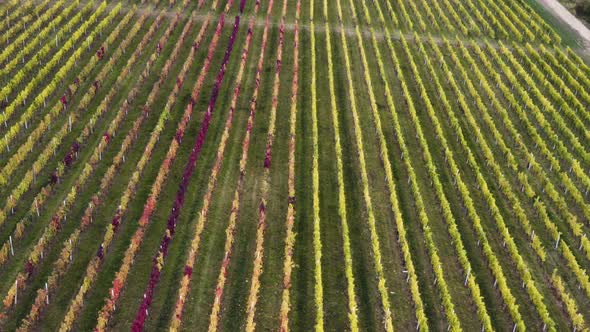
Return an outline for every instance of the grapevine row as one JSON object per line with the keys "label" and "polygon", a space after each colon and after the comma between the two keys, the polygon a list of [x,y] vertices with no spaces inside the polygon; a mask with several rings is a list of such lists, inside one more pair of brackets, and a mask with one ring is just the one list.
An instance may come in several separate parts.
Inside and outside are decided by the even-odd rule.
{"label": "grapevine row", "polygon": [[551,282],[554,288],[559,295],[562,301],[565,305],[565,309],[567,312],[574,328],[574,330],[584,331],[586,328],[586,324],[583,316],[579,312],[577,305],[575,301],[565,288],[564,282],[557,274],[555,269],[551,277]]}
{"label": "grapevine row", "polygon": [[[317,92],[317,74],[315,30],[314,17],[314,0],[311,0],[309,5],[311,50],[311,103],[312,133],[312,208],[313,232],[314,286],[315,322],[315,332],[323,332],[324,326],[323,292],[322,271],[322,252],[319,193],[319,146]],[[288,326],[288,317],[281,316],[281,326]],[[328,37],[329,28],[326,31]]]}
{"label": "grapevine row", "polygon": [[[142,215],[138,222],[139,227],[131,238],[131,242],[125,252],[122,264],[116,273],[109,292],[109,296],[105,299],[105,303],[98,313],[97,331],[104,331],[108,322],[114,311],[117,302],[124,287],[128,274],[145,235],[146,228],[155,209],[159,195],[166,180],[171,167],[175,159],[182,139],[203,85],[205,77],[209,70],[213,56],[215,51],[225,22],[223,13],[216,27],[214,36],[210,44],[206,58],[191,94],[191,101],[186,107],[184,114],[177,127],[175,139],[171,142],[165,158],[160,167],[156,178],[152,184],[151,190],[143,209]],[[210,14],[205,19],[197,41],[192,45],[195,51],[200,48],[201,42],[210,20]],[[127,201],[132,193],[127,191],[121,199]],[[142,160],[140,163],[147,162]]]}
{"label": "grapevine row", "polygon": [[[516,85],[520,96],[525,102],[526,106],[546,133],[552,143],[558,145],[558,151],[574,166],[577,162],[576,158],[568,151],[573,148],[573,152],[580,156],[584,162],[590,162],[590,155],[582,145],[578,139],[567,126],[561,116],[553,106],[539,90],[530,76],[524,69],[515,59],[511,52],[501,43],[500,52],[504,55],[515,70],[518,75],[523,78],[534,95],[542,105],[542,109],[550,114],[554,119],[556,124],[570,142],[569,150],[565,144],[554,131],[550,122],[546,120],[540,107],[533,103],[529,93],[522,88],[511,68],[505,64],[501,67],[506,71],[504,73],[513,85]],[[580,168],[574,167],[575,174],[586,183],[590,183],[586,174]],[[496,50],[492,50],[491,54],[496,54]]]}
{"label": "grapevine row", "polygon": [[[519,117],[524,120],[528,130],[530,131],[537,144],[545,154],[549,154],[550,152],[543,140],[541,140],[528,120],[522,109],[518,104],[514,95],[501,79],[497,72],[491,72],[496,82],[502,91],[505,97],[511,102],[513,109],[519,113]],[[580,267],[568,246],[564,241],[560,241],[559,244],[568,264],[575,274],[585,291],[587,296],[590,297],[590,284],[587,273]],[[490,68],[491,64],[487,56],[479,47],[480,46],[474,44],[473,47],[480,58],[487,68]],[[506,66],[502,60],[497,54],[494,49],[488,49],[494,60],[502,67]],[[561,234],[553,227],[549,227],[552,228],[551,234],[556,241]],[[559,195],[555,192],[554,199],[558,199]],[[561,172],[562,176],[567,176],[565,172]],[[522,87],[518,86],[517,88],[522,90]],[[465,55],[468,60],[470,56]]]}
{"label": "grapevine row", "polygon": [[267,140],[264,163],[263,165],[264,171],[261,197],[258,212],[258,220],[256,236],[256,247],[254,255],[254,261],[249,294],[246,306],[247,317],[246,322],[246,331],[251,332],[255,331],[255,316],[256,308],[260,286],[260,276],[263,270],[264,254],[264,237],[266,226],[266,205],[268,198],[268,192],[270,188],[270,170],[272,155],[272,148],[276,129],[275,128],[276,116],[280,83],[280,76],[284,38],[285,20],[287,9],[287,1],[283,1],[279,31],[279,43],[278,47],[274,81],[273,85],[270,124],[268,129]]}
{"label": "grapevine row", "polygon": [[[576,217],[568,210],[564,199],[556,190],[532,155],[528,152],[528,148],[523,145],[521,149],[527,153],[527,158],[530,166],[540,177],[546,183],[545,188],[551,198],[557,205],[567,221],[574,235],[580,238],[581,244],[590,259],[590,242],[582,232],[582,225],[578,222]],[[498,175],[500,171],[499,166],[495,166],[494,171],[500,181],[500,186],[513,203],[515,195],[508,192],[511,186],[503,177]],[[527,221],[523,225],[528,234],[532,237],[534,247],[542,261],[546,260],[544,250],[539,250],[540,244],[534,243],[539,239],[533,235],[530,225]],[[528,193],[528,196],[533,196],[533,190],[528,183],[526,173],[519,173],[518,178],[521,183],[522,187]],[[538,210],[539,214],[547,225],[551,224],[551,229],[556,229],[544,210],[539,204],[535,204]],[[506,147],[505,154],[509,156],[511,168],[516,171],[517,167],[511,152]],[[584,203],[583,199],[577,190],[572,190],[571,193],[576,201]],[[518,216],[520,221],[525,217],[522,208],[519,208]],[[479,109],[484,109],[483,102],[479,101],[479,96],[475,97],[480,106]],[[469,88],[473,95],[477,94],[472,86],[471,82],[467,81],[471,87]],[[564,183],[571,184],[570,179],[565,176]],[[450,54],[454,57],[454,61],[456,64],[460,61],[455,58],[454,52]],[[499,134],[496,134],[496,141],[500,140],[503,141]],[[467,74],[463,73],[465,80]],[[512,204],[516,207],[517,202]]]}
{"label": "grapevine row", "polygon": [[[154,83],[151,91],[142,109],[141,114],[134,123],[131,130],[125,138],[120,151],[113,159],[113,163],[103,177],[99,191],[94,195],[83,218],[83,222],[91,222],[92,211],[100,206],[102,197],[106,195],[114,179],[117,171],[124,160],[124,156],[126,152],[137,138],[141,127],[148,114],[161,87],[168,78],[171,67],[177,59],[188,34],[192,27],[193,23],[192,17],[186,24],[181,34],[180,38],[163,68],[158,81]],[[122,221],[122,215],[127,210],[129,200],[122,200],[118,208],[115,216],[106,227],[103,239],[96,254],[88,264],[81,288],[68,306],[68,310],[60,328],[61,332],[71,330],[76,318],[77,313],[81,310],[84,304],[84,297],[91,287],[97,276],[105,255]],[[171,107],[176,101],[181,85],[175,84],[168,96],[166,105],[158,118],[156,125],[151,134],[141,159],[131,177],[130,184],[136,184],[146,164],[151,157],[155,143],[158,139],[163,128],[170,116]],[[176,26],[179,15],[176,15],[174,20],[159,41],[160,46],[165,43]],[[179,79],[183,79],[194,59],[194,50],[186,60],[179,75]],[[134,192],[135,187],[128,185],[124,194]],[[157,54],[153,51],[152,58]],[[77,238],[71,242],[76,243]],[[151,67],[147,63],[146,68]]]}
{"label": "grapevine row", "polygon": [[[13,77],[8,84],[0,90],[0,99],[8,99],[12,92],[25,81],[29,82],[26,85],[10,103],[0,116],[0,122],[6,125],[7,121],[17,109],[19,105],[26,105],[26,100],[33,91],[60,62],[63,58],[67,57],[67,52],[73,48],[76,42],[86,35],[87,31],[98,19],[106,8],[106,2],[103,2],[81,26],[73,33],[66,32],[66,28],[69,29],[79,22],[84,12],[92,7],[92,3],[90,3],[61,29],[58,33],[56,40],[66,35],[71,36],[44,66],[36,72],[34,77],[28,80],[26,75],[32,70],[34,66],[41,62],[42,57],[50,52],[52,44],[48,44],[40,51],[22,68]],[[69,66],[66,64],[54,75],[52,79],[38,95],[24,113],[24,115],[32,114],[34,110],[39,108],[57,87],[58,83],[62,81],[69,69],[73,67],[73,64]],[[9,130],[0,146],[0,150],[9,149],[9,141],[13,139],[21,128],[12,126]],[[84,49],[83,45],[74,52],[68,59],[73,61],[68,61],[67,63],[75,62],[79,59]],[[86,38],[87,43],[92,38]],[[109,15],[112,20],[113,15]]]}
{"label": "grapevine row", "polygon": [[[216,158],[210,175],[206,193],[203,198],[203,205],[199,214],[196,224],[188,255],[183,270],[183,276],[180,282],[178,298],[176,302],[174,312],[169,327],[171,331],[177,331],[180,327],[182,323],[182,316],[186,298],[190,288],[192,273],[199,251],[201,236],[206,224],[212,201],[212,196],[217,184],[218,175],[221,170],[226,148],[233,122],[234,115],[240,91],[247,58],[249,53],[252,35],[253,23],[256,15],[254,15],[249,24],[248,32],[244,46],[242,51],[242,55],[235,86],[233,92],[228,116],[226,121],[217,152]],[[263,58],[266,42],[266,34],[264,34],[261,49],[261,53],[260,58]],[[274,3],[270,0],[267,15],[267,22]],[[257,1],[255,7],[255,13],[258,12],[260,3]],[[257,81],[260,80],[261,68],[257,75]]]}
{"label": "grapevine row", "polygon": [[332,62],[332,47],[330,29],[328,23],[327,2],[323,1],[323,8],[325,20],[326,34],[326,46],[328,61],[328,80],[330,95],[330,108],[332,116],[332,123],[334,130],[334,143],[337,165],[338,191],[338,210],[342,231],[343,250],[345,266],[346,284],[346,293],[348,300],[348,317],[351,331],[358,331],[358,316],[357,301],[355,293],[355,283],[353,269],[353,261],[352,257],[349,233],[349,223],[346,208],[346,202],[341,145],[340,126],[337,111],[334,72],[334,66]]}
{"label": "grapevine row", "polygon": [[[488,265],[500,288],[500,293],[509,309],[509,313],[513,319],[515,326],[521,330],[525,330],[525,325],[518,308],[516,301],[509,288],[503,271],[488,241],[487,236],[481,224],[481,220],[476,210],[468,188],[461,176],[459,169],[440,126],[440,122],[436,116],[436,114],[429,109],[429,113],[432,119],[433,123],[436,123],[437,135],[445,147],[445,159],[450,166],[456,184],[462,197],[465,206],[472,221],[478,237],[478,243],[483,242],[483,251],[488,261]],[[478,187],[483,189],[485,195],[491,195],[488,188],[487,184],[480,173],[479,168],[467,143],[456,118],[447,96],[434,70],[434,68],[426,53],[422,44],[420,42],[419,47],[420,53],[424,56],[426,64],[429,69],[430,76],[434,78],[434,82],[437,87],[438,95],[449,117],[458,140],[467,153],[469,164],[473,169],[478,180]],[[457,95],[462,106],[466,107],[461,93],[453,77],[449,72],[447,80]],[[467,119],[472,120],[468,107],[465,112]],[[517,212],[518,218],[522,217],[522,209],[518,207]],[[442,67],[447,70],[445,62]],[[438,52],[436,56],[443,57]],[[467,271],[472,271],[470,266]]]}
{"label": "grapevine row", "polygon": [[295,179],[296,151],[297,125],[297,117],[298,107],[297,100],[299,88],[299,30],[300,8],[301,2],[298,0],[296,6],[294,33],[293,57],[294,61],[293,68],[293,79],[291,87],[289,133],[288,181],[288,193],[289,197],[286,221],[286,229],[284,253],[284,258],[280,315],[280,321],[279,332],[288,332],[288,316],[290,309],[290,301],[291,273],[294,265],[293,260],[293,254],[295,242],[295,235],[293,229],[295,218],[295,206],[296,202]]}
{"label": "grapevine row", "polygon": [[[348,87],[348,95],[353,118],[354,132],[355,139],[360,166],[361,179],[363,190],[364,201],[367,213],[367,222],[369,227],[374,266],[378,283],[378,287],[382,309],[384,313],[384,328],[388,331],[393,331],[393,322],[391,308],[391,304],[389,298],[389,291],[386,284],[385,273],[382,263],[382,256],[380,246],[380,241],[376,226],[376,220],[373,209],[373,202],[370,193],[369,183],[367,174],[363,139],[358,112],[348,47],[347,39],[344,33],[340,33],[341,41],[343,49]],[[357,39],[360,43],[361,54],[365,68],[365,80],[369,89],[371,89],[371,83],[366,71],[366,59],[362,44],[362,39],[358,25],[355,24],[355,31]],[[337,9],[341,30],[344,31],[342,20],[342,8],[339,0],[337,2]],[[326,31],[329,31],[327,0],[324,3],[324,15],[326,19]],[[332,56],[330,40],[327,36],[328,61],[331,62]],[[357,20],[356,13],[354,10],[354,5],[350,2],[353,12],[353,20]],[[337,117],[337,111],[332,107],[333,117]],[[349,294],[349,303],[354,295]],[[354,318],[355,311],[349,314]],[[339,132],[339,128],[335,127],[335,131]]]}
{"label": "grapevine row", "polygon": [[[3,31],[8,28],[9,30],[13,25],[13,23],[17,23],[23,14],[27,12],[33,5],[33,1],[26,1],[24,5],[20,0],[12,0],[9,2],[3,2],[4,7],[4,11],[0,14],[3,14],[1,18],[0,25],[0,31]],[[9,37],[11,35],[5,34]],[[8,39],[6,42],[9,43]]]}
{"label": "grapevine row", "polygon": [[[6,218],[6,214],[10,211],[11,213],[21,197],[30,187],[36,176],[36,171],[40,169],[49,161],[51,152],[52,150],[48,147],[36,160],[33,165],[32,169],[28,171],[17,186],[12,191],[4,207],[0,212],[0,225],[4,225]],[[120,6],[118,6],[107,16],[106,16],[96,29],[90,35],[87,40],[88,45],[91,42],[97,32],[109,23],[118,12]],[[59,135],[53,138],[49,144],[55,148],[58,145],[61,138],[69,130],[69,126],[64,125]],[[120,29],[116,32],[119,33]]]}
{"label": "grapevine row", "polygon": [[[424,136],[422,126],[416,112],[415,107],[409,107],[411,117],[417,132],[422,149],[422,154],[430,177],[434,186],[436,195],[443,213],[443,216],[454,244],[459,263],[466,274],[466,284],[469,283],[469,288],[473,299],[476,305],[478,316],[484,330],[492,331],[491,321],[481,294],[480,289],[474,274],[463,243],[462,237],[451,209],[450,203],[443,189],[443,185],[439,176],[429,147]],[[456,165],[440,122],[437,117],[435,111],[408,45],[403,35],[401,39],[402,46],[409,61],[413,76],[418,85],[420,95],[425,105],[426,110],[435,130],[435,136],[440,142],[445,155],[445,159],[451,164],[451,169],[461,190],[464,203],[467,207],[471,202],[471,198],[460,178],[458,169]],[[437,251],[433,241],[432,246],[432,264],[435,272],[440,269],[434,266],[439,260]],[[431,233],[430,228],[425,225],[423,228],[428,243],[431,236],[426,234]],[[446,296],[450,301],[450,295],[444,295],[447,292],[441,284],[441,293],[443,296],[443,302],[448,301],[444,299]],[[471,210],[471,219],[480,219],[475,211]],[[446,312],[453,310],[450,305]],[[442,276],[442,268],[440,273],[439,280]]]}
{"label": "grapevine row", "polygon": [[[540,202],[536,200],[535,206],[543,217],[546,226],[549,230],[554,240],[558,241],[559,245],[566,260],[577,276],[583,287],[587,290],[588,284],[588,278],[584,271],[579,266],[565,241],[559,241],[560,234],[553,223],[549,222],[548,218],[544,216],[544,205]],[[515,103],[512,104],[516,106],[514,97],[502,81],[497,81],[500,88],[508,99]],[[541,303],[541,298],[539,294],[535,295],[534,293],[529,291],[529,295],[533,301],[537,305]],[[474,45],[476,52],[481,56],[484,63],[489,63],[483,52]],[[471,57],[467,51],[462,48],[464,57],[473,64]],[[522,276],[528,279],[523,279],[524,283],[531,281],[526,275],[531,273],[527,273]],[[511,123],[506,121],[507,117],[504,113],[503,117],[505,122],[507,122],[507,126],[512,127]],[[521,175],[518,178],[524,182],[525,177]],[[540,312],[542,316],[542,307],[537,307]],[[500,110],[505,113],[504,108],[497,108]],[[483,80],[484,84],[485,87],[487,85],[487,81]],[[499,79],[495,74],[494,76]],[[475,68],[472,64],[472,68]]]}
{"label": "grapevine row", "polygon": [[[38,215],[52,192],[53,187],[58,183],[50,181],[35,197],[26,215],[17,223],[13,232],[12,240],[19,240],[24,234],[24,232],[29,223],[33,221],[33,216]],[[72,122],[76,120],[77,116],[82,109],[86,108],[92,99],[93,95],[88,93],[82,100],[76,109],[71,112],[68,118],[68,123],[64,124],[56,136],[44,150],[41,154],[46,155],[54,154],[59,145],[63,136],[69,132]],[[64,175],[65,171],[71,167],[78,152],[88,136],[90,131],[87,127],[80,135],[72,145],[68,152],[58,165],[57,169],[52,173],[55,178],[59,179]],[[119,58],[143,24],[145,17],[141,17],[136,23],[132,29],[128,31],[126,39],[120,44],[112,59],[105,65],[97,76],[98,80],[104,78],[110,71],[114,65],[115,61]],[[133,11],[131,11],[120,23],[107,39],[106,45],[110,45],[111,43],[133,17]],[[118,89],[111,89],[108,96],[104,99],[91,119],[106,111],[106,107]],[[0,266],[6,261],[9,243],[7,241],[0,250]],[[31,151],[36,140],[36,136],[32,135],[30,141],[21,147],[23,153]],[[33,178],[35,178],[37,173],[45,166],[37,164],[33,166]],[[45,121],[39,128],[48,128],[52,121]],[[122,74],[118,78],[117,87],[126,76]],[[87,67],[93,68],[94,63],[88,63]],[[95,124],[91,120],[88,124]],[[131,60],[127,66],[129,67],[132,62]],[[82,71],[87,71],[85,67]]]}
{"label": "grapevine row", "polygon": [[[37,174],[41,172],[50,160],[50,156],[56,152],[63,140],[70,131],[84,110],[96,95],[96,86],[92,93],[90,88],[80,101],[76,108],[72,109],[67,118],[67,123],[63,124],[58,132],[54,134],[25,176],[11,194],[10,199],[4,207],[4,214],[16,207],[22,194],[28,190],[36,179]],[[33,150],[38,141],[50,130],[56,119],[64,108],[61,104],[57,101],[35,129],[28,137],[27,141],[20,146],[0,172],[0,181],[7,181],[10,177]],[[121,32],[127,25],[133,16],[131,12],[122,19],[112,33],[104,42],[104,49],[110,48]],[[95,82],[103,80],[112,68],[118,57],[114,57],[109,60],[95,78]],[[99,60],[93,58],[78,72],[85,77],[92,70],[100,64]],[[73,99],[74,94],[79,91],[82,82],[78,81],[70,84],[66,90],[70,92],[62,97]],[[73,158],[68,158],[68,160],[64,159],[63,164],[54,174],[58,180],[66,168],[73,162]],[[79,146],[71,148],[77,151],[87,137],[79,137],[76,142]],[[105,107],[99,107],[93,117],[106,112]],[[41,204],[41,199],[34,201],[35,210],[39,210]],[[0,214],[0,224],[4,223],[4,218]],[[121,47],[125,46],[132,40],[128,39]],[[117,50],[114,55],[120,55],[122,50]],[[113,95],[116,91],[111,90]]]}
{"label": "grapevine row", "polygon": [[40,263],[43,258],[43,253],[46,247],[50,245],[51,241],[61,229],[61,223],[66,220],[68,211],[74,202],[78,194],[78,190],[82,188],[84,183],[90,178],[96,163],[88,162],[78,176],[76,182],[66,195],[63,204],[59,205],[57,213],[56,211],[45,229],[43,233],[29,253],[26,263],[24,267],[25,271],[21,271],[16,277],[16,282],[10,289],[4,299],[4,311],[10,308],[13,303],[17,291],[24,288],[27,280],[32,274],[34,270]]}
{"label": "grapevine row", "polygon": [[[18,16],[22,11],[24,15],[17,20],[14,25],[10,26],[8,30],[2,33],[0,37],[0,44],[10,44],[10,37],[21,34],[28,34],[30,27],[27,27],[27,23],[28,23],[36,16],[38,17],[39,12],[43,10],[45,6],[50,2],[46,1],[38,5],[33,7],[33,3],[34,2],[30,1],[21,6],[16,10]],[[33,9],[33,11],[26,14],[29,9]],[[25,30],[24,32],[21,30]]]}
{"label": "grapevine row", "polygon": [[[72,259],[72,255],[75,250],[81,235],[91,223],[93,221],[83,218],[82,219],[79,227],[73,231],[68,239],[64,242],[64,246],[60,253],[58,260],[54,264],[54,268],[46,283],[48,286],[37,291],[37,296],[33,305],[28,315],[24,320],[19,330],[24,331],[32,329],[35,323],[48,301],[49,297],[49,293],[53,292],[58,285],[59,278],[67,272],[68,264]],[[121,148],[101,181],[101,190],[109,189],[103,186],[105,182],[112,181],[114,176],[114,172],[121,164],[124,160],[124,155],[132,145],[132,139],[137,138],[137,133],[140,128],[144,113],[135,122],[130,132],[122,143]],[[124,105],[118,112],[116,117],[109,126],[100,144],[95,149],[91,157],[91,163],[96,164],[101,159],[100,156],[121,123],[123,115],[127,113],[128,106]],[[72,317],[67,317],[63,320],[69,324],[73,323]],[[130,93],[131,94],[136,94],[137,88],[137,84]]]}
{"label": "grapevine row", "polygon": [[[19,63],[24,64],[24,58],[34,50],[38,43],[44,40],[48,37],[48,33],[61,23],[61,21],[70,15],[74,9],[77,9],[79,3],[78,1],[74,1],[66,8],[60,11],[65,3],[65,0],[60,0],[54,4],[51,8],[43,12],[43,15],[37,19],[34,25],[30,27],[23,33],[18,36],[12,44],[2,50],[0,54],[0,63],[4,63],[11,54],[21,45],[21,50],[15,55],[0,70],[0,78],[3,78],[13,70]],[[60,10],[58,17],[54,18],[48,24],[46,21],[54,16]],[[33,40],[28,40],[31,34],[36,33],[35,34]],[[44,24],[43,31],[39,28]]]}
{"label": "grapevine row", "polygon": [[180,213],[184,204],[186,192],[205,141],[220,88],[226,73],[226,67],[233,49],[233,45],[240,25],[240,15],[235,17],[233,28],[223,60],[214,85],[207,110],[201,124],[200,130],[195,142],[188,161],[184,169],[182,179],[177,192],[171,212],[167,221],[167,226],[165,234],[162,239],[157,253],[154,257],[149,281],[141,303],[132,326],[132,331],[141,331],[147,317],[148,311],[153,299],[155,288],[159,281],[169,246],[173,238]]}

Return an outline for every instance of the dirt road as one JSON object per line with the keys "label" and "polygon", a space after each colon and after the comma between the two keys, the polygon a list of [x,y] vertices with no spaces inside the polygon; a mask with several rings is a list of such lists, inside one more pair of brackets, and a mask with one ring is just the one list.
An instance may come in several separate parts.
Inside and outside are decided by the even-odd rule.
{"label": "dirt road", "polygon": [[544,6],[549,12],[560,19],[566,24],[574,30],[579,35],[583,42],[587,52],[590,50],[590,30],[585,25],[557,0],[537,0],[540,4]]}

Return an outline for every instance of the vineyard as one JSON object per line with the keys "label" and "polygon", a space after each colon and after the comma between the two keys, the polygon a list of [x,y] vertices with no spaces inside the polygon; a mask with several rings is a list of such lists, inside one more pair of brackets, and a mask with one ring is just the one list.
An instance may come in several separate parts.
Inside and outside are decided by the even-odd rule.
{"label": "vineyard", "polygon": [[533,0],[123,0],[5,0],[0,7],[0,331],[450,331],[588,331],[590,327],[590,65],[576,35]]}

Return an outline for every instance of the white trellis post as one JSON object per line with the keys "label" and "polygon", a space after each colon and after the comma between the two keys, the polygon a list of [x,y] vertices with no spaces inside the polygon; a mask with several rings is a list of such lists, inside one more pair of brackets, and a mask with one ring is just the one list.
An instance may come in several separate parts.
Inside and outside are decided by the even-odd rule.
{"label": "white trellis post", "polygon": [[9,239],[11,251],[12,256],[14,256],[14,252],[13,245],[12,237],[10,234]]}

